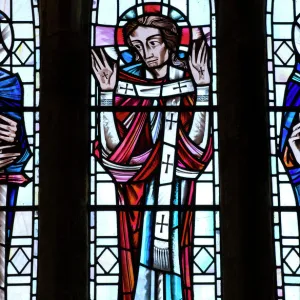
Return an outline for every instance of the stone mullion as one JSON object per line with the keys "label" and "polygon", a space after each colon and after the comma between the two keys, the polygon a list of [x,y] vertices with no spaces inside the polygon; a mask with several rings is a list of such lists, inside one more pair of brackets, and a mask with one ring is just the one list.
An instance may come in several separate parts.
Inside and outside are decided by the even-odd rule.
{"label": "stone mullion", "polygon": [[38,300],[88,300],[88,227],[87,194],[89,151],[88,122],[88,92],[90,72],[89,67],[89,21],[90,1],[84,0],[41,0],[41,88],[40,111],[40,176],[39,219],[39,245]]}
{"label": "stone mullion", "polygon": [[223,280],[224,300],[273,300],[275,291],[273,267],[274,262],[271,236],[271,200],[269,176],[269,154],[266,79],[265,3],[265,1],[257,0],[226,0],[218,2],[217,10],[218,72],[219,112],[220,144],[220,177],[222,245]]}

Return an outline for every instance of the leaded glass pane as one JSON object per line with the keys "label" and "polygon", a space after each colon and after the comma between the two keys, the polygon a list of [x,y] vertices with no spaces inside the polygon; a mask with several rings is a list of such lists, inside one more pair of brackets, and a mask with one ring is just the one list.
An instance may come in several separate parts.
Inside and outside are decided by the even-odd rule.
{"label": "leaded glass pane", "polygon": [[0,2],[0,135],[0,221],[1,225],[0,238],[0,299],[14,300],[21,299],[25,300],[36,299],[37,277],[37,251],[38,213],[37,215],[39,174],[39,113],[37,108],[39,103],[39,23],[38,2],[29,0],[5,0]]}
{"label": "leaded glass pane", "polygon": [[300,283],[299,279],[300,269],[299,234],[299,206],[300,202],[299,187],[299,135],[297,131],[299,122],[299,93],[300,87],[298,78],[300,69],[299,60],[299,16],[300,10],[299,1],[291,0],[286,1],[278,0],[268,0],[267,7],[267,26],[268,66],[269,122],[270,128],[271,172],[272,186],[273,214],[275,259],[277,282],[277,300],[295,300],[300,298]]}
{"label": "leaded glass pane", "polygon": [[222,300],[220,257],[219,185],[217,92],[216,87],[217,68],[216,61],[216,20],[214,0],[172,0],[156,1],[100,0],[93,2],[91,17],[91,67],[90,123],[91,145],[90,187],[90,300],[107,299],[177,299]]}

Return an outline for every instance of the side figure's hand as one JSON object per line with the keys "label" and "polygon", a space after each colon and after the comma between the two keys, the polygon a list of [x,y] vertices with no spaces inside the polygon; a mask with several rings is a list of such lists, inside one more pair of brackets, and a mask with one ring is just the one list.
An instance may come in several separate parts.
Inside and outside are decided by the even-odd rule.
{"label": "side figure's hand", "polygon": [[0,142],[6,142],[10,143],[14,142],[16,138],[17,128],[17,122],[14,121],[2,115],[0,115]]}
{"label": "side figure's hand", "polygon": [[203,40],[197,56],[196,58],[196,43],[194,42],[191,56],[189,56],[189,64],[191,72],[193,76],[194,80],[197,85],[206,85],[210,84],[210,76],[208,68],[208,58],[207,47],[205,41]]}
{"label": "side figure's hand", "polygon": [[14,121],[2,115],[0,115],[0,168],[4,167],[12,163],[21,155],[15,151],[17,144],[16,146],[17,126],[17,122]]}
{"label": "side figure's hand", "polygon": [[92,50],[91,59],[92,57],[92,64],[93,72],[95,77],[99,83],[101,88],[101,90],[107,91],[111,91],[115,88],[116,84],[117,68],[116,62],[114,65],[112,70],[110,66],[102,49],[100,49],[101,60],[95,52],[96,51]]}
{"label": "side figure's hand", "polygon": [[293,131],[291,135],[291,136],[288,141],[291,149],[298,164],[300,164],[300,123],[299,123],[293,127]]}
{"label": "side figure's hand", "polygon": [[[13,148],[17,146],[15,144],[13,145],[0,146],[0,168],[2,168],[14,162],[20,155],[20,153],[17,153],[13,152]],[[7,153],[3,153],[3,151],[7,151]]]}

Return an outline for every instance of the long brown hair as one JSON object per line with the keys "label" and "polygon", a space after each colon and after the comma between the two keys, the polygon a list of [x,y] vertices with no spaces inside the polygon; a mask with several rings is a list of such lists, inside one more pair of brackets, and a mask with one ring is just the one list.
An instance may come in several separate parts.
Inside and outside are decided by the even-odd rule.
{"label": "long brown hair", "polygon": [[[136,28],[140,26],[153,27],[159,29],[162,35],[163,40],[166,46],[171,52],[172,63],[176,66],[186,68],[186,62],[179,59],[176,55],[178,49],[180,38],[177,28],[173,21],[169,18],[164,16],[154,15],[149,15],[147,16],[143,16],[137,19],[128,22],[125,26],[123,30],[123,34],[126,41],[129,47],[133,49],[134,48],[130,40],[130,36]],[[136,56],[136,60],[140,60],[135,50]]]}

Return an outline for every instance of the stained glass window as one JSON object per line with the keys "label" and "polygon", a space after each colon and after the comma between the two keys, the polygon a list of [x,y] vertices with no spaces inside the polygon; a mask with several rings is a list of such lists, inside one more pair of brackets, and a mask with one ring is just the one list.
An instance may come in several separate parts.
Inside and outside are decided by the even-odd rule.
{"label": "stained glass window", "polygon": [[95,0],[92,7],[91,18],[91,76],[90,121],[91,146],[90,183],[90,300],[141,299],[189,299],[221,300],[220,239],[218,161],[218,136],[216,74],[216,14],[213,0],[165,0],[161,1],[109,0]]}
{"label": "stained glass window", "polygon": [[39,160],[39,114],[37,109],[39,100],[39,16],[37,0],[1,0],[0,5],[0,148],[0,276],[0,298],[10,300],[22,299],[23,300],[36,299],[37,273],[37,210],[39,174],[38,170]]}
{"label": "stained glass window", "polygon": [[277,299],[284,300],[300,299],[300,266],[299,233],[300,176],[299,143],[299,110],[300,98],[299,94],[300,88],[299,82],[300,74],[299,54],[300,40],[299,18],[300,8],[299,1],[267,0],[267,20],[268,76],[271,156],[272,194],[273,201],[274,243],[276,257]]}

